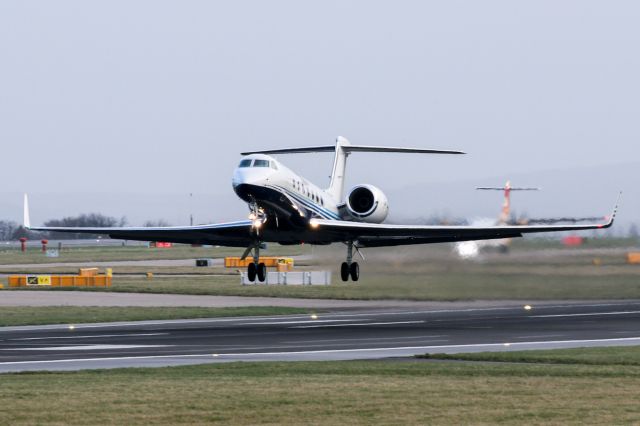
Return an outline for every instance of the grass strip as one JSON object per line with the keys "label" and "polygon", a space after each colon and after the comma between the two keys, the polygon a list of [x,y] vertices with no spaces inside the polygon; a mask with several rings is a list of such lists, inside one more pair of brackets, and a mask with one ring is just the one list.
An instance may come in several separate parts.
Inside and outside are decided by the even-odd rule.
{"label": "grass strip", "polygon": [[49,306],[45,307],[0,307],[0,326],[40,325],[47,324],[68,324],[125,321],[188,319],[221,317],[262,316],[298,314],[309,313],[308,309],[284,307],[230,307],[218,308],[196,307],[89,307],[67,306]]}
{"label": "grass strip", "polygon": [[416,358],[428,359],[485,362],[517,363],[536,364],[542,363],[546,364],[603,365],[640,366],[640,346],[627,346],[621,347],[578,348],[557,350],[538,350],[503,352],[488,352],[453,354],[444,354],[440,353],[420,355]]}
{"label": "grass strip", "polygon": [[0,424],[231,424],[473,424],[517,423],[536,424],[623,424],[640,422],[640,405],[636,403],[640,384],[640,368],[635,366],[605,365],[561,365],[416,362],[398,361],[262,363],[233,363],[151,369],[127,369],[58,373],[25,373],[1,375]]}

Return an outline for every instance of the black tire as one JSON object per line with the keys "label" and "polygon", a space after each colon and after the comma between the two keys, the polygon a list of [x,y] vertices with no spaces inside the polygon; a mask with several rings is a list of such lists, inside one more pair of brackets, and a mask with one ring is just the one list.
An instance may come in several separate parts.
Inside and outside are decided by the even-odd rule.
{"label": "black tire", "polygon": [[340,269],[341,277],[342,281],[345,282],[349,280],[349,276],[350,270],[349,265],[345,262],[344,261],[341,265],[341,271]]}
{"label": "black tire", "polygon": [[267,273],[267,269],[265,264],[264,263],[260,263],[257,267],[257,275],[258,279],[260,282],[264,282],[266,278]]}
{"label": "black tire", "polygon": [[248,278],[250,282],[255,282],[257,271],[256,264],[254,263],[250,263],[248,266]]}
{"label": "black tire", "polygon": [[359,266],[357,262],[353,262],[350,266],[350,271],[349,271],[352,281],[357,282],[359,279]]}

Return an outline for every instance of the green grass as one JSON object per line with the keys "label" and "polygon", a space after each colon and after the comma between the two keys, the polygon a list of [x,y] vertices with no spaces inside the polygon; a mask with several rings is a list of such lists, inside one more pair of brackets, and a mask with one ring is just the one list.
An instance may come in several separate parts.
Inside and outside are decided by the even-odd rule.
{"label": "green grass", "polygon": [[[450,246],[435,246],[366,250],[367,261],[361,261],[361,280],[357,283],[341,283],[337,269],[342,259],[342,246],[333,246],[325,248],[316,248],[312,261],[297,262],[297,269],[329,269],[333,271],[333,284],[329,286],[240,286],[237,270],[220,268],[123,266],[114,268],[115,277],[111,291],[161,293],[311,298],[358,299],[447,300],[507,299],[532,301],[539,300],[596,299],[640,299],[640,265],[626,265],[625,250],[602,249],[596,252],[572,249],[535,250],[514,248],[509,255],[489,254],[475,261],[460,260],[452,253]],[[76,272],[75,268],[61,267],[30,271],[26,268],[4,267],[0,271],[24,272]],[[119,274],[142,274],[148,271],[158,274],[151,282],[142,277],[119,276]],[[594,265],[594,259],[599,259],[600,265]],[[171,274],[186,274],[177,278]],[[192,248],[186,247],[185,256]]]}
{"label": "green grass", "polygon": [[[590,264],[553,266],[536,264],[507,265],[493,264],[467,264],[442,261],[438,263],[395,265],[372,264],[363,269],[363,276],[358,283],[342,283],[334,270],[332,286],[241,286],[238,274],[215,276],[155,276],[152,281],[142,277],[129,277],[115,276],[110,291],[126,292],[219,295],[309,298],[356,299],[439,300],[477,300],[482,299],[513,300],[624,299],[640,299],[640,267],[629,265],[602,266],[598,267]],[[211,272],[216,272],[216,268],[211,268]]]}
{"label": "green grass", "polygon": [[[640,367],[636,365],[618,365],[616,351],[625,350],[623,357],[640,357],[640,348],[613,348],[608,355],[599,355],[599,364],[554,364],[478,363],[405,361],[266,363],[237,363],[151,369],[128,369],[58,373],[30,373],[1,375],[0,380],[0,424],[67,424],[74,425],[97,424],[268,424],[358,424],[628,424],[640,422],[640,406],[637,399],[640,389]],[[594,350],[584,348],[586,355]]]}
{"label": "green grass", "polygon": [[47,307],[0,307],[0,326],[38,325],[45,324],[68,324],[125,321],[183,319],[248,316],[263,316],[297,314],[303,314],[310,311],[304,309],[281,307],[236,307],[214,308],[184,307],[87,307],[65,306],[51,306]]}
{"label": "green grass", "polygon": [[[227,256],[240,256],[244,250],[236,248],[212,247],[192,247],[188,245],[177,244],[170,248],[149,248],[141,246],[79,247],[63,248],[58,258],[48,258],[39,249],[31,248],[24,253],[17,249],[5,249],[0,251],[0,265],[21,264],[108,261],[149,260],[172,259],[219,258]],[[298,255],[307,252],[311,249],[307,246],[284,247],[274,244],[269,246],[268,255]]]}
{"label": "green grass", "polygon": [[[586,248],[588,249],[597,248],[637,247],[640,243],[640,239],[633,237],[598,237],[594,238],[586,237],[581,248]],[[512,243],[512,247],[518,249],[559,249],[565,248],[561,239],[545,238],[526,238],[514,239]]]}
{"label": "green grass", "polygon": [[611,347],[566,349],[560,350],[539,350],[504,352],[489,352],[454,354],[428,354],[418,357],[432,359],[489,362],[526,363],[599,365],[640,366],[640,346],[628,346],[626,347]]}

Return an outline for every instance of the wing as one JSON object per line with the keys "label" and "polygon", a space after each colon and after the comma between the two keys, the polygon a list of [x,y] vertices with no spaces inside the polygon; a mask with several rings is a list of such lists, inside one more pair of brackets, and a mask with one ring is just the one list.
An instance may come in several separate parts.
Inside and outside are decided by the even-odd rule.
{"label": "wing", "polygon": [[31,227],[27,228],[34,231],[59,232],[80,234],[107,235],[112,238],[117,239],[144,241],[155,241],[192,244],[206,244],[233,247],[247,247],[251,242],[250,234],[252,222],[247,221],[191,226],[149,227]]}
{"label": "wing", "polygon": [[610,228],[613,224],[617,210],[617,205],[607,222],[599,224],[573,225],[506,226],[479,227],[471,226],[429,226],[395,225],[357,223],[353,222],[312,219],[311,228],[317,232],[323,233],[334,241],[355,241],[359,247],[376,247],[421,244],[483,240],[512,238],[519,237],[529,233],[542,233],[568,231],[579,231]]}
{"label": "wing", "polygon": [[234,247],[247,247],[252,242],[251,233],[252,222],[248,220],[224,223],[192,226],[143,227],[31,227],[27,194],[24,198],[24,228],[34,231],[56,232],[80,234],[106,235],[112,238],[117,239],[144,241],[154,241],[193,244],[207,244]]}

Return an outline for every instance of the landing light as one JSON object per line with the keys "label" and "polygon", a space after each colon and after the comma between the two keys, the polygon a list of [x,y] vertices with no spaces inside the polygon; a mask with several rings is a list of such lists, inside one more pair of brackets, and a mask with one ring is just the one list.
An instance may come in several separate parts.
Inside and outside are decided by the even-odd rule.
{"label": "landing light", "polygon": [[318,318],[317,314],[312,314],[310,318],[313,320],[317,320]]}
{"label": "landing light", "polygon": [[312,229],[316,229],[320,226],[318,222],[313,220],[311,220],[310,223],[310,225]]}
{"label": "landing light", "polygon": [[71,332],[72,331],[75,329],[75,326],[73,325],[69,325],[68,328]]}
{"label": "landing light", "polygon": [[261,220],[257,219],[253,221],[253,227],[256,228],[260,228],[262,226],[263,222]]}
{"label": "landing light", "polygon": [[524,308],[526,311],[530,311],[532,308],[533,307],[529,305],[525,305]]}

